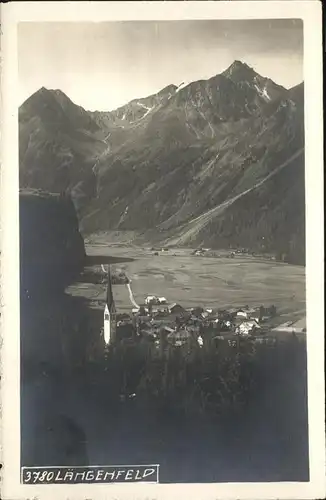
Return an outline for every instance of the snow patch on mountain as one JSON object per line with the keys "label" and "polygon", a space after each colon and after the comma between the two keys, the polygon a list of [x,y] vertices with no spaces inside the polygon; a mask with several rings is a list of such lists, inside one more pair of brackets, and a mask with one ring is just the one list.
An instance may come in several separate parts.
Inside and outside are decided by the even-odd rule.
{"label": "snow patch on mountain", "polygon": [[176,94],[177,93],[188,85],[188,82],[182,82],[178,87],[176,90]]}
{"label": "snow patch on mountain", "polygon": [[265,87],[262,89],[255,84],[256,85],[254,85],[256,89],[261,96],[262,97],[266,100],[269,101],[271,100],[271,98],[268,93],[266,87]]}
{"label": "snow patch on mountain", "polygon": [[143,104],[144,103],[137,102],[137,106],[138,105],[147,110],[153,109],[149,107]]}
{"label": "snow patch on mountain", "polygon": [[138,105],[147,110],[145,114],[141,117],[141,119],[146,117],[154,108],[156,106],[148,107],[143,104],[139,102],[137,102]]}

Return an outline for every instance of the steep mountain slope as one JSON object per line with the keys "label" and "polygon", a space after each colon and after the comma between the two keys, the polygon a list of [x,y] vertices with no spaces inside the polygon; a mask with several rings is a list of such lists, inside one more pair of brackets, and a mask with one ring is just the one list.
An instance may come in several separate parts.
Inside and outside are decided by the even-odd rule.
{"label": "steep mountain slope", "polygon": [[304,150],[300,150],[270,174],[249,188],[187,223],[183,227],[179,227],[175,237],[169,238],[163,243],[173,245],[205,246],[225,248],[229,246],[234,247],[244,247],[261,252],[267,251],[276,254],[280,259],[298,263],[304,262],[305,211],[304,206]]}
{"label": "steep mountain slope", "polygon": [[[261,179],[303,146],[303,121],[300,108],[290,101],[282,98],[266,103],[260,101],[260,95],[254,94],[251,100],[247,99],[246,106],[235,106],[240,93],[235,88],[233,97],[229,86],[225,86],[230,94],[222,97],[220,107],[206,105],[208,92],[200,92],[197,104],[195,98],[198,82],[179,91],[165,107],[152,115],[150,122],[139,129],[117,150],[103,158],[98,170],[98,197],[92,202],[93,214],[90,209],[83,222],[83,227],[88,230],[100,229],[105,226],[117,229],[144,229],[159,225],[161,230],[166,230],[190,219],[208,209],[221,203],[230,196],[251,186],[255,180]],[[210,89],[217,90],[215,77],[214,83],[210,82]],[[244,114],[245,118],[239,118],[240,113]],[[248,113],[248,102],[252,104]],[[256,99],[261,107],[257,109]],[[206,90],[209,82],[204,82]],[[108,206],[107,200],[113,200]]]}
{"label": "steep mountain slope", "polygon": [[[287,253],[292,240],[292,254],[303,255],[304,233],[304,158],[303,84],[289,90],[258,74],[246,64],[236,61],[223,73],[210,78],[177,87],[172,85],[149,97],[135,100],[110,113],[87,112],[56,91],[40,91],[24,104],[20,112],[21,178],[23,184],[60,191],[66,188],[71,190],[79,211],[82,230],[86,233],[105,230],[136,230],[146,238],[188,245],[206,244],[215,247],[237,244],[274,252]],[[43,101],[50,101],[55,110],[48,103],[45,111]]]}
{"label": "steep mountain slope", "polygon": [[78,208],[84,206],[95,193],[95,179],[94,170],[102,157],[111,152],[114,146],[118,146],[125,141],[130,131],[138,127],[142,118],[146,117],[151,110],[161,105],[177,87],[169,86],[153,96],[133,101],[125,106],[111,113],[86,111],[81,107],[75,105],[61,90],[50,90],[42,88],[34,94],[21,106],[19,111],[20,183],[21,187],[29,187],[42,189],[52,192],[60,192],[71,191]]}

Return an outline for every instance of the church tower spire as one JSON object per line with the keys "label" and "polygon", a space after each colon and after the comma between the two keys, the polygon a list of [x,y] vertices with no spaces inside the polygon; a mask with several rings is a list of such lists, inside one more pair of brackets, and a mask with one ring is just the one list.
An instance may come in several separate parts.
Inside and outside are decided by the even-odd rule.
{"label": "church tower spire", "polygon": [[107,283],[106,302],[104,312],[104,338],[106,345],[114,343],[116,339],[116,309],[112,289],[112,282],[111,275],[110,266],[108,266],[107,277]]}

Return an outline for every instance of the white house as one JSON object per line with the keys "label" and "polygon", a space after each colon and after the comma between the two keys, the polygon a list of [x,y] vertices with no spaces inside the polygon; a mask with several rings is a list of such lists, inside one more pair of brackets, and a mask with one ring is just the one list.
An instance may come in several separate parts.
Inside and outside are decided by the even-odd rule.
{"label": "white house", "polygon": [[167,299],[164,297],[160,297],[158,298],[159,304],[165,304],[167,303]]}
{"label": "white house", "polygon": [[247,320],[249,321],[244,321],[238,325],[236,329],[236,333],[242,336],[246,336],[253,332],[254,330],[259,329],[261,328],[259,324],[254,320]]}
{"label": "white house", "polygon": [[150,295],[145,298],[145,304],[147,304],[147,305],[152,303],[153,304],[157,303],[158,300],[156,296],[152,296]]}
{"label": "white house", "polygon": [[182,314],[186,312],[184,308],[180,305],[176,303],[174,303],[168,306],[168,309],[171,315],[171,313],[178,314]]}
{"label": "white house", "polygon": [[239,318],[248,318],[248,312],[243,310],[239,310],[236,315]]}

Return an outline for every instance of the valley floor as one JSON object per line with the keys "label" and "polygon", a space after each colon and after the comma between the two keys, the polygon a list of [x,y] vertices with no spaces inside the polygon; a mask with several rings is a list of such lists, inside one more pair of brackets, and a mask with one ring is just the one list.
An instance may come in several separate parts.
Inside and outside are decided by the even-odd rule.
{"label": "valley floor", "polygon": [[[131,279],[133,293],[137,303],[143,303],[147,295],[163,296],[171,303],[178,303],[187,308],[197,306],[217,308],[240,307],[246,305],[255,306],[275,304],[278,312],[277,320],[279,324],[289,321],[296,321],[305,316],[305,268],[249,256],[237,255],[232,259],[227,257],[230,252],[219,252],[221,257],[192,256],[192,250],[176,248],[165,252],[160,251],[157,256],[153,250],[124,244],[111,245],[102,243],[87,245],[87,253],[90,257],[90,269],[100,270],[100,262],[111,262],[112,271],[121,270]],[[83,297],[102,308],[105,298],[105,285],[79,282],[70,286],[67,292],[73,296]],[[112,286],[117,310],[123,312],[131,312],[131,303],[125,286]]]}

